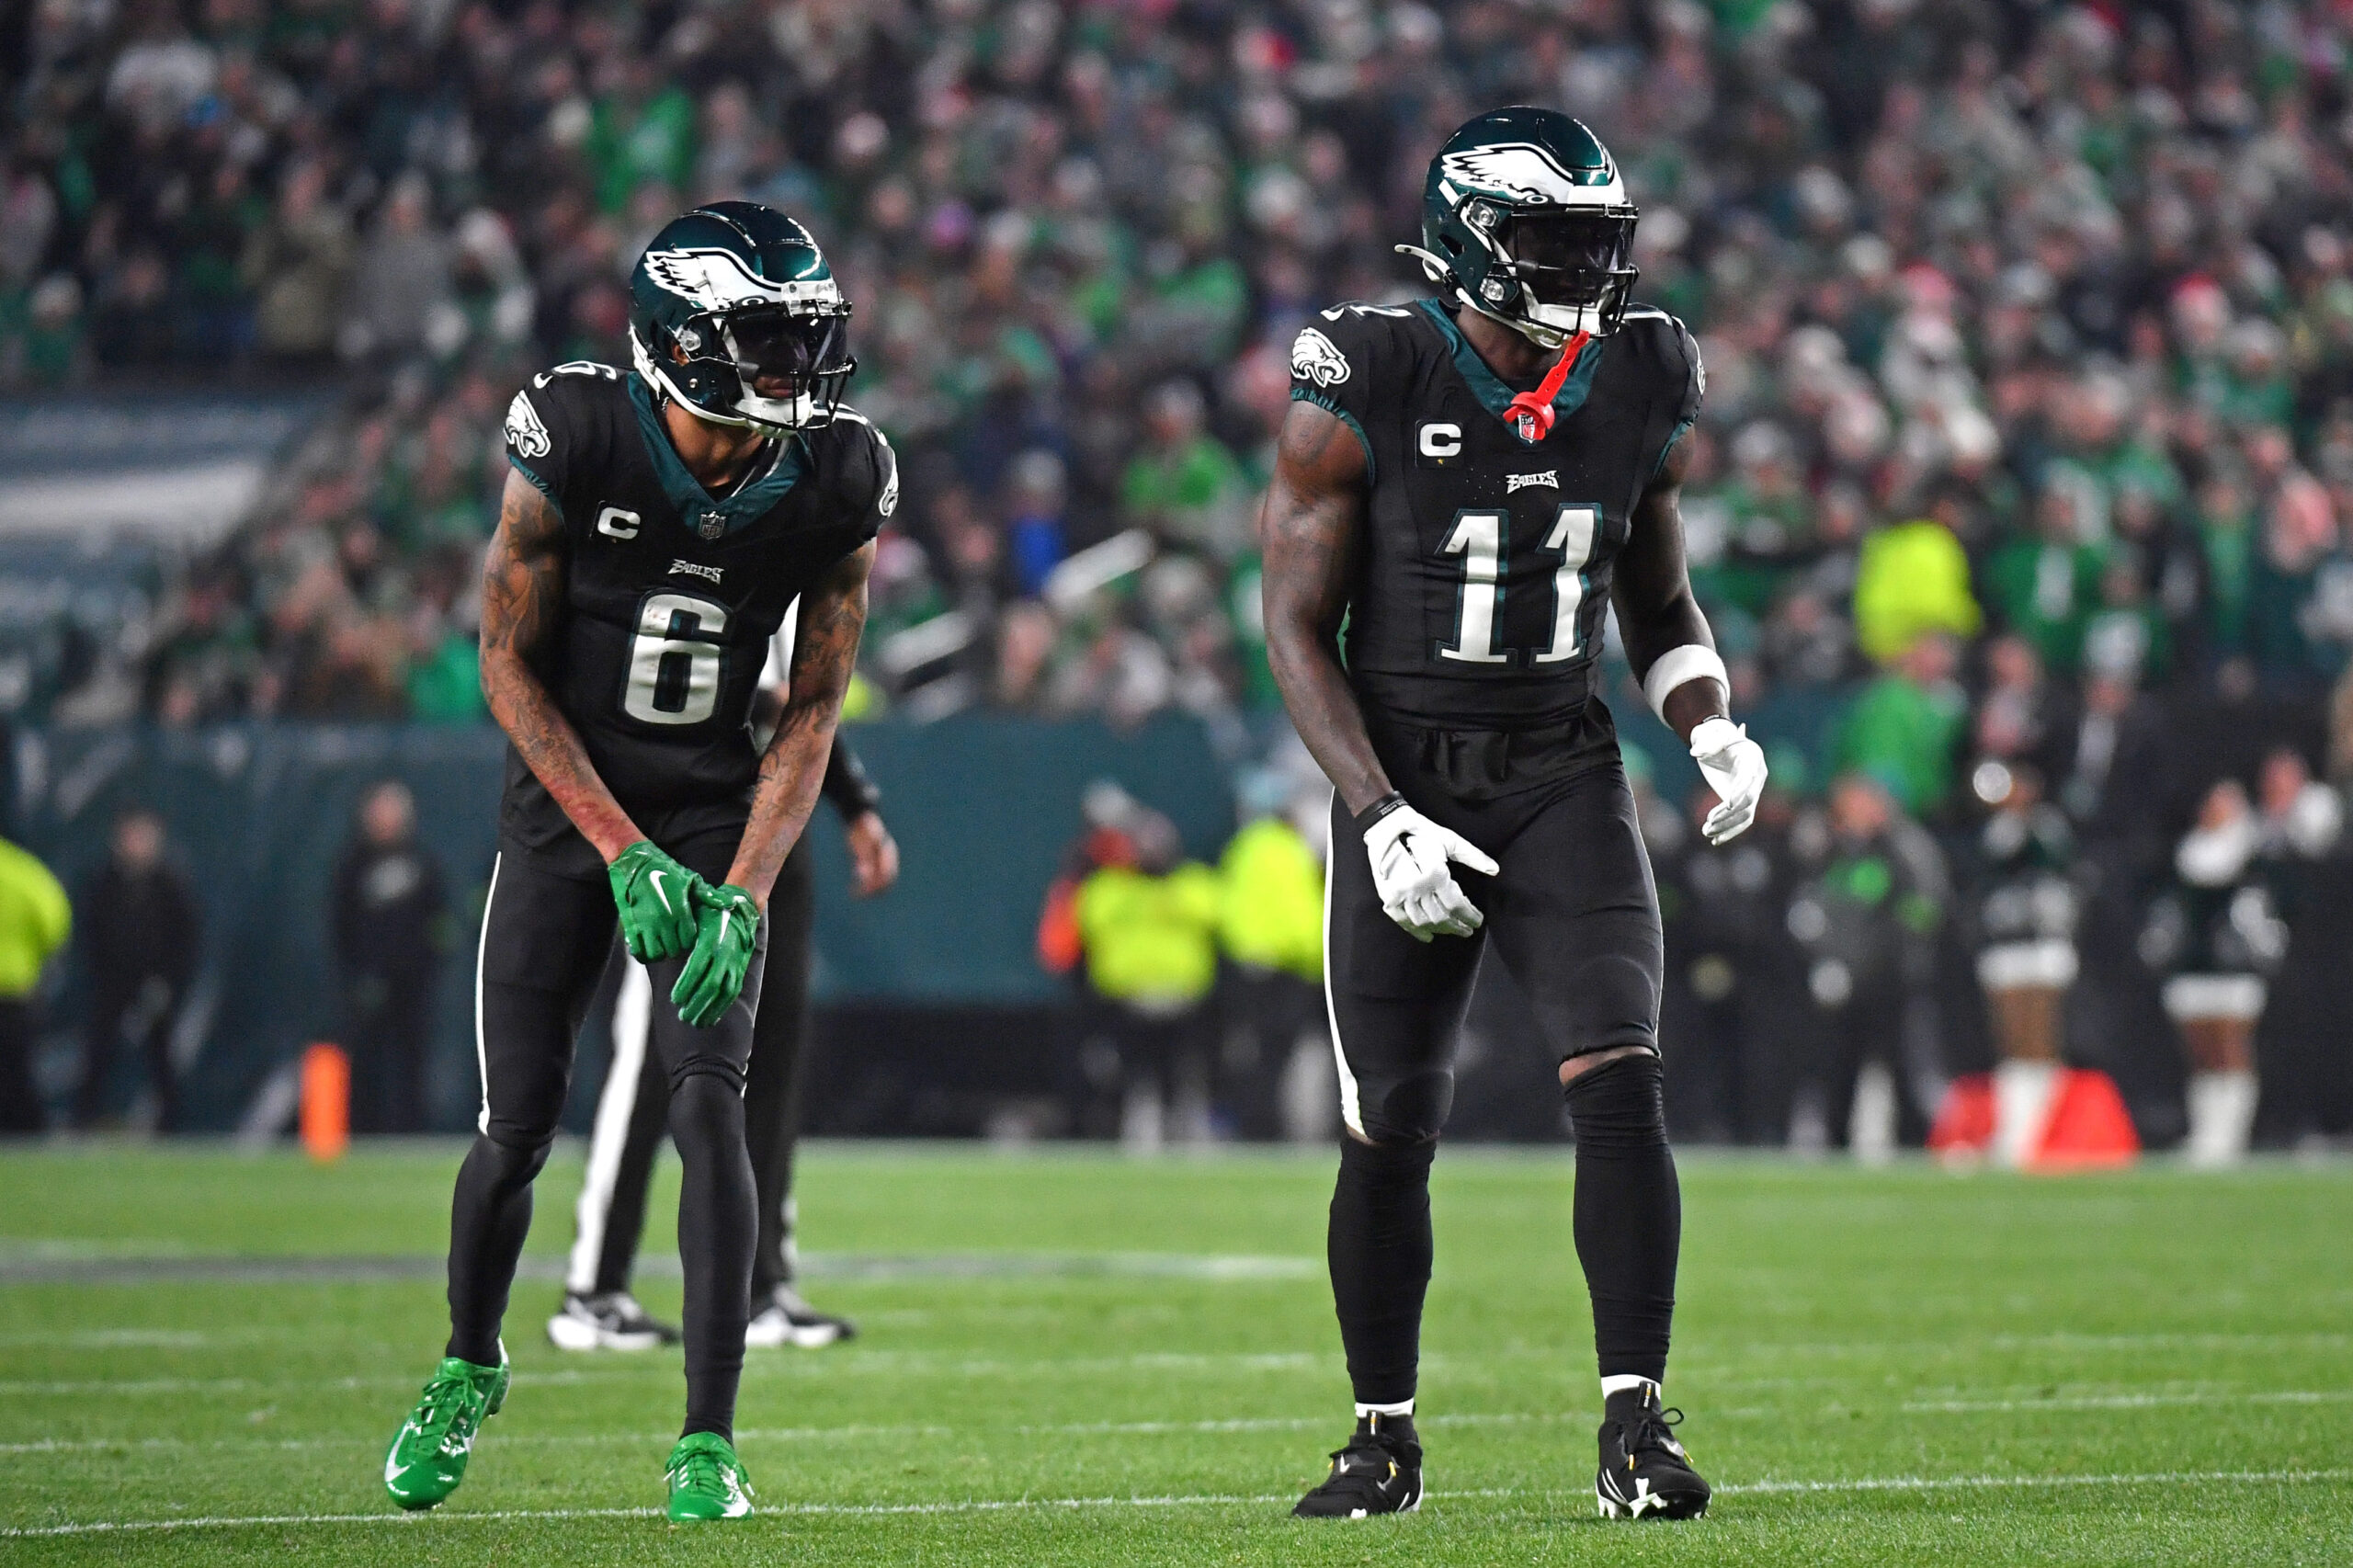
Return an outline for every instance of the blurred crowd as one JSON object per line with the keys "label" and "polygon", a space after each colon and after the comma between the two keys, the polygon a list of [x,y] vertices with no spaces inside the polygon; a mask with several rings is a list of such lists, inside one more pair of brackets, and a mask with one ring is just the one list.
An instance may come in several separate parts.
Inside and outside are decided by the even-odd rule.
{"label": "blurred crowd", "polygon": [[1684,507],[1695,581],[1786,793],[1771,885],[1809,886],[1867,819],[1922,846],[1880,866],[1942,933],[1922,951],[2060,941],[2040,915],[2064,889],[2076,959],[2014,957],[1977,974],[2004,1052],[2052,1052],[2051,1013],[2086,1006],[2101,930],[2151,979],[2219,964],[2206,937],[2149,935],[2156,906],[2206,909],[2175,850],[2207,818],[2270,822],[2353,769],[2353,17],[2323,0],[2066,6],[2016,0],[1473,0],[1435,6],[1360,0],[720,0],[568,8],[551,0],[45,0],[10,12],[0,231],[0,379],[18,384],[335,375],[349,403],[290,458],[252,524],[178,583],[146,657],[146,710],[171,724],[244,714],[473,716],[473,578],[500,476],[496,415],[519,378],[554,359],[623,359],[627,267],[655,225],[696,199],[749,195],[805,218],[857,301],[855,401],[904,453],[907,501],[882,545],[856,712],[1199,713],[1231,736],[1274,706],[1258,631],[1253,511],[1287,395],[1287,345],[1316,307],[1423,291],[1389,247],[1417,235],[1422,170],[1443,135],[1482,108],[1531,100],[1584,117],[1615,150],[1641,208],[1639,293],[1692,324],[1710,376]]}

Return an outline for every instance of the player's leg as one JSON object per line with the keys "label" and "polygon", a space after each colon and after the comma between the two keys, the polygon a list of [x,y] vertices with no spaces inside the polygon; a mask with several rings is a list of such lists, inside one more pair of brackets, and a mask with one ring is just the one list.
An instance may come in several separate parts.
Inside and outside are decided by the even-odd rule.
{"label": "player's leg", "polygon": [[1329,1218],[1327,1257],[1358,1419],[1350,1442],[1333,1454],[1331,1472],[1293,1510],[1302,1517],[1358,1517],[1414,1509],[1422,1499],[1421,1451],[1412,1421],[1417,1387],[1419,1330],[1433,1255],[1427,1182],[1436,1145],[1452,1098],[1451,1045],[1479,964],[1481,938],[1444,937],[1420,944],[1395,926],[1382,909],[1365,856],[1344,852],[1355,843],[1354,828],[1336,802],[1332,855],[1325,892],[1325,986],[1341,1089],[1345,1137]]}
{"label": "player's leg", "polygon": [[583,1186],[575,1205],[575,1235],[568,1261],[563,1308],[546,1325],[550,1340],[561,1348],[636,1350],[677,1342],[678,1330],[652,1317],[632,1297],[630,1288],[653,1166],[667,1131],[667,1081],[648,1044],[654,998],[646,971],[617,945],[592,1006],[610,1019],[611,1054],[593,1124]]}
{"label": "player's leg", "polygon": [[510,850],[496,861],[484,912],[476,977],[476,1045],[483,1093],[476,1137],[460,1168],[453,1193],[448,1275],[451,1331],[442,1362],[388,1451],[383,1476],[389,1492],[403,1507],[429,1507],[443,1500],[462,1478],[475,1431],[503,1403],[508,1379],[499,1330],[531,1214],[531,1183],[544,1164],[568,1090],[573,1042],[612,936],[616,915],[607,888],[540,871]]}
{"label": "player's leg", "polygon": [[746,1332],[746,1347],[820,1346],[855,1335],[851,1321],[816,1311],[798,1293],[795,1282],[793,1170],[800,1109],[801,1060],[809,1031],[809,977],[814,901],[813,858],[805,836],[785,861],[767,904],[768,943],[745,1093],[746,1139],[755,1178],[758,1221],[751,1285],[753,1315]]}
{"label": "player's leg", "polygon": [[1604,1407],[1597,1493],[1605,1514],[1684,1517],[1705,1512],[1709,1492],[1669,1432],[1660,1396],[1671,1334],[1681,1215],[1678,1181],[1666,1134],[1657,1022],[1665,961],[1655,891],[1622,768],[1613,760],[1578,774],[1527,822],[1498,857],[1503,865],[1485,903],[1491,941],[1527,994],[1549,1048],[1562,1059],[1560,1075],[1576,1141],[1573,1233],[1591,1300]]}
{"label": "player's leg", "polygon": [[[741,1517],[750,1512],[749,1487],[731,1444],[749,1312],[752,1261],[757,1229],[756,1187],[746,1142],[744,1091],[766,961],[767,923],[765,919],[742,993],[716,1023],[700,1029],[687,1025],[668,1001],[686,956],[646,966],[654,994],[651,1045],[669,1082],[668,1126],[683,1166],[677,1228],[684,1284],[683,1334],[687,1393],[686,1421],[669,1463],[670,1517],[682,1521]],[[677,858],[714,882],[722,878],[734,844],[731,834],[723,843],[682,844]]]}

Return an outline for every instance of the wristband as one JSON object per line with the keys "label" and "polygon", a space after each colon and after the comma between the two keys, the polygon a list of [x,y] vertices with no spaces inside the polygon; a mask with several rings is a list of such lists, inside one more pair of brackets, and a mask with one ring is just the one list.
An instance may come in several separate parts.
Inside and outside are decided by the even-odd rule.
{"label": "wristband", "polygon": [[1711,676],[1722,685],[1728,700],[1731,689],[1728,671],[1718,653],[1704,644],[1686,643],[1669,649],[1655,660],[1643,680],[1643,692],[1650,708],[1665,722],[1665,701],[1674,690],[1694,679]]}
{"label": "wristband", "polygon": [[1373,826],[1393,812],[1405,808],[1408,804],[1401,792],[1392,790],[1352,816],[1359,834],[1369,833]]}

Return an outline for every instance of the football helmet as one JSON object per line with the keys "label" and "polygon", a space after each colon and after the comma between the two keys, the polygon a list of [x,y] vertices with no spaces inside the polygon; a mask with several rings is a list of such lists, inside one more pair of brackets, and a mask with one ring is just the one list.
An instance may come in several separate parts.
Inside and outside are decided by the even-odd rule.
{"label": "football helmet", "polygon": [[830,423],[856,362],[847,347],[850,307],[817,244],[799,222],[757,202],[728,200],[699,207],[664,225],[637,260],[631,278],[631,339],[634,367],[653,388],[716,424],[794,430]]}
{"label": "football helmet", "polygon": [[1425,184],[1423,246],[1399,245],[1398,251],[1418,257],[1433,283],[1451,290],[1463,304],[1552,349],[1578,332],[1602,337],[1617,330],[1639,273],[1630,256],[1638,215],[1612,155],[1583,123],[1566,115],[1540,108],[1513,107],[1483,113],[1458,130],[1431,162]]}

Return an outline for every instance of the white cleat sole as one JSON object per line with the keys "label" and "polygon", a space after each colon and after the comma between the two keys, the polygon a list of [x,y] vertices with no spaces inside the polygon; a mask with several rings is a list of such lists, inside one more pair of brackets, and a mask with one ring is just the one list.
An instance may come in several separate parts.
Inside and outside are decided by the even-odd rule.
{"label": "white cleat sole", "polygon": [[559,1349],[579,1352],[603,1350],[633,1352],[659,1348],[662,1343],[660,1335],[650,1332],[628,1332],[607,1330],[565,1314],[557,1314],[547,1321],[547,1335],[551,1344]]}

